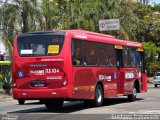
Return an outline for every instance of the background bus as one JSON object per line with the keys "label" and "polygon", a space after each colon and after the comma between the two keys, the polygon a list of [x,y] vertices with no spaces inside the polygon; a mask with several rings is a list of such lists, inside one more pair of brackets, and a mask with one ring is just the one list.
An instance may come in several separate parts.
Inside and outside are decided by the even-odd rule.
{"label": "background bus", "polygon": [[11,89],[11,62],[9,61],[0,61],[0,89],[3,89],[5,83],[5,85],[10,85],[6,87],[9,87],[9,91],[6,92],[9,93]]}
{"label": "background bus", "polygon": [[106,35],[87,31],[79,30],[65,30],[63,31],[37,32],[29,33],[24,33],[16,36],[14,42],[14,49],[12,63],[13,87],[13,98],[18,100],[19,104],[24,104],[25,100],[39,99],[43,99],[47,108],[58,108],[62,106],[64,100],[83,100],[87,104],[93,103],[96,106],[101,106],[104,98],[114,97],[121,96],[128,96],[129,101],[135,101],[138,93],[147,91],[147,77],[145,72],[144,55],[144,49],[142,44],[135,42],[127,41],[123,40],[119,40],[114,37],[110,35]]}

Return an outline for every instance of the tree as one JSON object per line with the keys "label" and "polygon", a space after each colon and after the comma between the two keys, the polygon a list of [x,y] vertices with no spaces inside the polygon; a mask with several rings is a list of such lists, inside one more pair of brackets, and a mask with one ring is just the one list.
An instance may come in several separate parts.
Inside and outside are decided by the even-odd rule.
{"label": "tree", "polygon": [[41,16],[42,20],[44,17],[45,29],[46,30],[56,29],[59,23],[60,18],[59,20],[58,6],[55,0],[42,0],[42,2],[40,6],[41,8],[42,18]]}
{"label": "tree", "polygon": [[160,36],[159,38],[160,30],[160,13],[154,12],[149,14],[145,16],[144,17],[143,22],[144,26],[142,27],[144,30],[143,35],[144,33],[144,41],[148,42],[152,42],[155,43],[156,46],[160,46]]}
{"label": "tree", "polygon": [[10,65],[2,65],[1,68],[2,69],[1,73],[0,82],[3,83],[3,88],[5,91],[5,93],[10,94],[11,86],[11,69]]}
{"label": "tree", "polygon": [[36,9],[37,1],[35,0],[12,0],[12,3],[9,3],[8,0],[6,0],[2,7],[0,9],[0,14],[1,16],[0,20],[0,24],[2,31],[2,39],[10,54],[11,56],[12,52],[13,40],[15,36],[18,32],[22,32],[35,31],[35,20],[36,18],[34,17],[38,16],[37,13],[39,13],[39,10]]}
{"label": "tree", "polygon": [[143,42],[144,47],[145,51],[145,58],[147,65],[148,74],[151,75],[152,73],[152,76],[155,71],[156,73],[156,69],[157,71],[160,67],[159,61],[156,59],[156,57],[160,51],[160,48],[158,47],[156,47],[155,43],[151,42]]}

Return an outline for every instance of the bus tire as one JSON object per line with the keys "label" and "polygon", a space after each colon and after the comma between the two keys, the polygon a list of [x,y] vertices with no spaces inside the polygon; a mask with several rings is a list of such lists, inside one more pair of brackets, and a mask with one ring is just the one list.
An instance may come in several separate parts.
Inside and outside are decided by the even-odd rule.
{"label": "bus tire", "polygon": [[24,105],[25,101],[26,100],[18,99],[19,106],[20,105]]}
{"label": "bus tire", "polygon": [[95,95],[94,104],[97,108],[98,107],[102,106],[104,97],[104,96],[102,87],[99,83],[96,87],[95,91]]}
{"label": "bus tire", "polygon": [[48,99],[44,101],[45,105],[48,109],[53,109],[51,110],[58,109],[62,108],[63,104],[63,99]]}
{"label": "bus tire", "polygon": [[157,84],[153,85],[156,87],[157,87]]}
{"label": "bus tire", "polygon": [[130,96],[129,94],[128,97],[129,102],[132,102],[136,100],[137,94],[137,90],[135,86],[134,85],[133,92]]}

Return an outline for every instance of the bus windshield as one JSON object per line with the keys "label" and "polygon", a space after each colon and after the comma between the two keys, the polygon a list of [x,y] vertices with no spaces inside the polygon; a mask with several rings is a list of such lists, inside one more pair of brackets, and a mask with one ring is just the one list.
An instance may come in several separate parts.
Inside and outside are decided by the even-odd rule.
{"label": "bus windshield", "polygon": [[57,55],[59,54],[62,48],[64,41],[64,35],[31,35],[29,36],[23,36],[18,38],[18,52],[20,56],[42,56]]}

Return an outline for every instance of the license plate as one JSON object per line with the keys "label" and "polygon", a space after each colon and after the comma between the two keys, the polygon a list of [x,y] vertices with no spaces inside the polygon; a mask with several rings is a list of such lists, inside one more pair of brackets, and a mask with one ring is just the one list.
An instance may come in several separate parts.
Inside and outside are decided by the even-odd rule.
{"label": "license plate", "polygon": [[32,80],[31,82],[31,86],[34,87],[44,87],[46,82],[45,80]]}

